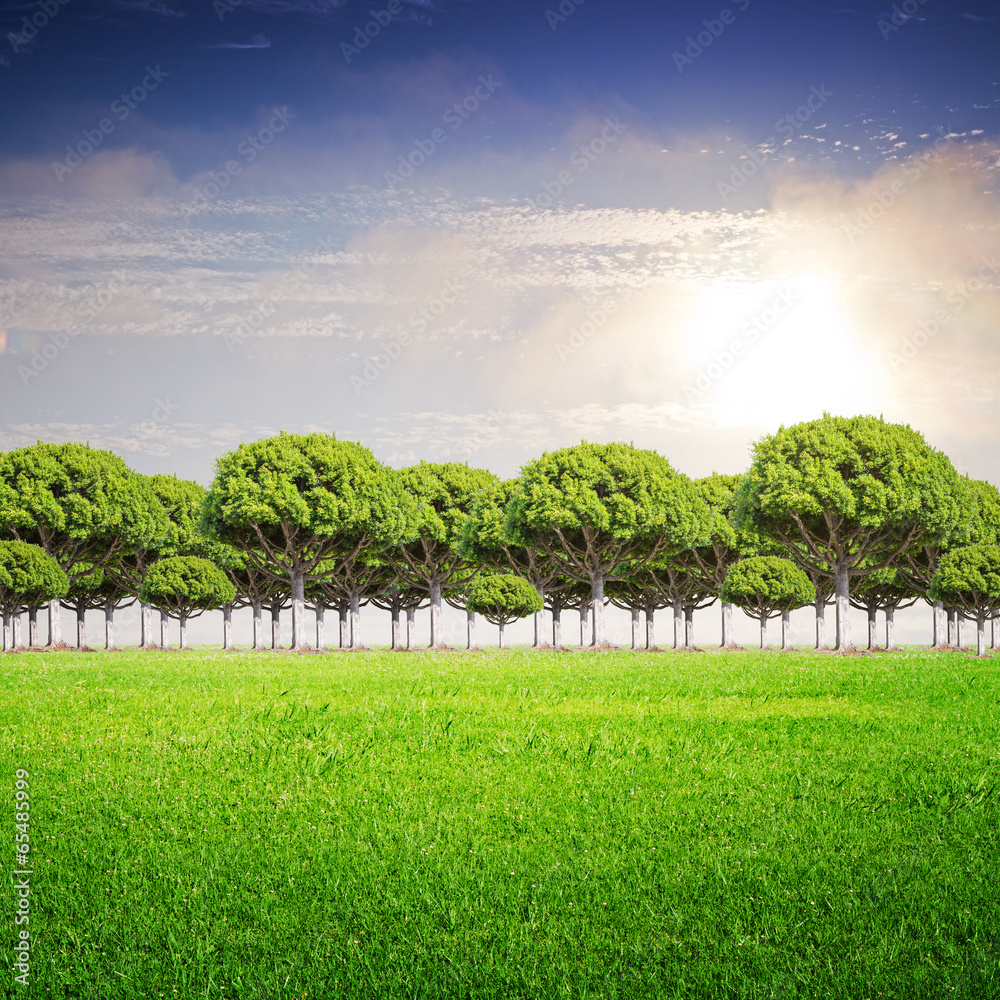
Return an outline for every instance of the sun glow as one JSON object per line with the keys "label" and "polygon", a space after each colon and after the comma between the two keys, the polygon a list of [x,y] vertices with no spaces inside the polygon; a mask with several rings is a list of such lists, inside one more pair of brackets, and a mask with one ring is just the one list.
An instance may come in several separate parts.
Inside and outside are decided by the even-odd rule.
{"label": "sun glow", "polygon": [[874,403],[880,367],[859,342],[864,327],[853,312],[848,298],[831,280],[813,275],[706,292],[691,312],[686,349],[695,372],[692,390],[685,390],[689,402],[709,409],[725,425],[776,424],[808,419],[825,411],[847,414],[867,411]]}

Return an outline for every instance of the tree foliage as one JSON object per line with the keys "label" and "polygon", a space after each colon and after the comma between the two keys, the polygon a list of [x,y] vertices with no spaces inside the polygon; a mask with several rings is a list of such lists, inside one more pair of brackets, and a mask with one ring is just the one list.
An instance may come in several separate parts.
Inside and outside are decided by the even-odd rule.
{"label": "tree foliage", "polygon": [[764,619],[805,606],[815,600],[815,589],[805,572],[788,559],[772,556],[747,557],[731,566],[721,589],[720,598],[741,608],[749,615]]}
{"label": "tree foliage", "polygon": [[0,612],[5,616],[16,615],[66,595],[70,586],[69,579],[54,558],[46,554],[40,546],[18,541],[0,541]]}
{"label": "tree foliage", "polygon": [[151,566],[142,587],[140,596],[143,601],[164,610],[173,617],[190,618],[208,610],[213,610],[232,602],[235,596],[235,587],[224,571],[208,560],[193,556],[175,556],[160,560]]}

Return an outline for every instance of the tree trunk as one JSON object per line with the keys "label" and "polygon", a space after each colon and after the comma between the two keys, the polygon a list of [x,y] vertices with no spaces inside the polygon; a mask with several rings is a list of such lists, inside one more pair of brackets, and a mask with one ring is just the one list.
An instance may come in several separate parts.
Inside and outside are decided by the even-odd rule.
{"label": "tree trunk", "polygon": [[232,615],[233,607],[231,603],[223,606],[223,650],[228,651],[233,650],[232,631]]}
{"label": "tree trunk", "polygon": [[13,616],[12,627],[12,646],[14,650],[23,648],[22,635],[22,620],[20,614]]}
{"label": "tree trunk", "polygon": [[982,658],[985,654],[985,617],[981,612],[977,614],[976,624],[977,622],[977,656]]}
{"label": "tree trunk", "polygon": [[59,599],[54,599],[48,603],[49,615],[49,634],[48,645],[51,647],[63,646],[61,622],[61,603]]}
{"label": "tree trunk", "polygon": [[76,645],[78,650],[84,649],[86,645],[86,627],[85,623],[86,609],[83,605],[78,605],[76,609]]}
{"label": "tree trunk", "polygon": [[264,648],[263,637],[262,608],[262,602],[259,600],[252,600],[251,604],[253,619],[253,650],[260,650]]}
{"label": "tree trunk", "polygon": [[561,634],[561,604],[555,604],[552,609],[552,624],[553,644],[555,648],[559,649],[562,647]]}
{"label": "tree trunk", "polygon": [[545,648],[547,644],[546,636],[545,609],[544,603],[545,599],[545,594],[544,587],[536,584],[536,589],[542,599],[543,603],[541,610],[533,615],[534,633],[533,648]]}
{"label": "tree trunk", "polygon": [[442,588],[440,580],[434,578],[430,585],[430,648],[435,649],[440,647],[442,643]]}
{"label": "tree trunk", "polygon": [[111,600],[105,601],[105,646],[106,650],[115,650],[114,621],[115,603]]}
{"label": "tree trunk", "polygon": [[410,607],[406,609],[406,650],[412,650],[415,638],[415,608]]}
{"label": "tree trunk", "polygon": [[276,603],[271,606],[271,647],[273,651],[281,648],[280,625],[280,614],[281,608],[280,603]]}
{"label": "tree trunk", "polygon": [[672,608],[673,612],[673,623],[674,627],[673,648],[676,650],[683,646],[684,625],[683,622],[683,608],[681,599],[679,598],[674,600]]}
{"label": "tree trunk", "polygon": [[38,612],[38,607],[31,607],[28,612],[29,634],[29,647],[35,648],[39,644],[37,616]]}
{"label": "tree trunk", "polygon": [[316,618],[316,646],[317,650],[321,650],[325,649],[325,607],[322,601],[317,601],[315,614]]}
{"label": "tree trunk", "polygon": [[[476,649],[476,617],[475,612],[467,609],[467,647],[470,651]],[[535,645],[538,646],[538,624],[536,615],[536,627],[535,636],[536,640]]]}
{"label": "tree trunk", "polygon": [[760,648],[764,650],[767,646],[767,617],[763,614],[759,616],[760,628]]}
{"label": "tree trunk", "polygon": [[161,647],[165,650],[169,648],[169,618],[166,611],[161,609],[160,614]]}
{"label": "tree trunk", "polygon": [[187,616],[182,611],[179,616],[179,647],[182,651],[187,649],[187,640],[186,636]]}
{"label": "tree trunk", "polygon": [[850,577],[846,566],[838,564],[835,568],[836,631],[837,629],[836,649],[841,652],[854,650],[851,640],[850,608],[849,597]]}
{"label": "tree trunk", "polygon": [[695,649],[694,634],[694,624],[693,620],[694,610],[693,606],[689,606],[685,608],[685,648]]}
{"label": "tree trunk", "polygon": [[391,650],[396,651],[400,650],[400,641],[401,637],[400,624],[400,609],[397,602],[393,601],[390,611],[391,619]]}
{"label": "tree trunk", "polygon": [[631,609],[631,649],[636,651],[639,647],[640,641],[640,629],[641,609],[634,605]]}
{"label": "tree trunk", "polygon": [[3,620],[2,633],[2,652],[8,652],[11,648],[11,617],[9,613],[4,611],[2,616]]}
{"label": "tree trunk", "polygon": [[1000,621],[996,617],[992,619],[991,628],[991,649],[998,649],[998,639],[1000,639],[1000,628],[998,628]]}
{"label": "tree trunk", "polygon": [[350,644],[349,623],[349,602],[345,600],[341,600],[338,604],[339,646],[342,650],[348,648]]}
{"label": "tree trunk", "polygon": [[964,614],[960,612],[956,612],[956,617],[957,645],[959,649],[965,649],[965,627],[966,619]]}
{"label": "tree trunk", "polygon": [[943,605],[943,601],[934,601],[932,604],[932,627],[933,633],[932,648],[939,648],[943,643],[944,639],[943,634],[942,621],[944,614]]}
{"label": "tree trunk", "polygon": [[721,648],[726,649],[731,649],[735,647],[733,615],[733,606],[731,602],[721,602],[722,641]]}
{"label": "tree trunk", "polygon": [[787,651],[791,648],[790,643],[790,610],[783,610],[781,614],[781,646],[782,650]]}
{"label": "tree trunk", "polygon": [[826,603],[823,598],[818,596],[814,603],[815,613],[816,649],[820,649],[825,648],[826,644],[825,635],[825,617]]}
{"label": "tree trunk", "polygon": [[500,618],[498,625],[498,632],[499,636],[498,643],[498,649],[502,650],[505,648],[504,637],[504,619]]}
{"label": "tree trunk", "polygon": [[868,650],[877,649],[877,608],[873,605],[869,604],[867,607],[868,633]]}
{"label": "tree trunk", "polygon": [[587,646],[587,635],[590,610],[586,602],[581,605],[580,612],[580,647],[583,648]]}
{"label": "tree trunk", "polygon": [[305,637],[305,596],[304,592],[305,584],[304,571],[293,569],[290,573],[292,624],[291,649],[297,651],[309,648]]}
{"label": "tree trunk", "polygon": [[140,603],[140,648],[153,647],[157,645],[153,632],[152,617],[152,605],[148,603]]}
{"label": "tree trunk", "polygon": [[956,612],[954,608],[945,608],[947,617],[947,646],[954,649],[958,644],[957,633],[957,625]]}
{"label": "tree trunk", "polygon": [[609,644],[606,638],[604,608],[604,572],[591,573],[592,602],[594,621],[593,625],[592,646],[596,648],[607,648]]}
{"label": "tree trunk", "polygon": [[892,650],[896,648],[894,638],[894,608],[891,606],[887,606],[885,613],[886,639],[886,650]]}
{"label": "tree trunk", "polygon": [[651,600],[646,607],[646,649],[651,650],[656,649],[655,640],[655,606]]}
{"label": "tree trunk", "polygon": [[361,637],[360,606],[360,598],[358,588],[352,588],[350,592],[350,612],[351,644],[350,648],[353,650],[360,650],[364,649]]}

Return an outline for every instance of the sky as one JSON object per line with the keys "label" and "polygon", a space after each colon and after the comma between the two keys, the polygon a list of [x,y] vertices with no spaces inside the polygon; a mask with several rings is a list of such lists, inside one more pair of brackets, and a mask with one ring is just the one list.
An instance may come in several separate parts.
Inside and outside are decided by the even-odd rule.
{"label": "sky", "polygon": [[986,0],[883,3],[595,0],[37,0],[0,5],[0,448],[73,438],[120,452],[139,472],[169,472],[210,484],[214,460],[244,439],[317,429],[362,442],[396,468],[422,459],[467,461],[508,477],[544,450],[589,441],[625,440],[658,450],[687,475],[743,471],[754,440],[782,425],[829,413],[872,413],[916,427],[966,474],[1000,483],[997,201],[1000,17]]}

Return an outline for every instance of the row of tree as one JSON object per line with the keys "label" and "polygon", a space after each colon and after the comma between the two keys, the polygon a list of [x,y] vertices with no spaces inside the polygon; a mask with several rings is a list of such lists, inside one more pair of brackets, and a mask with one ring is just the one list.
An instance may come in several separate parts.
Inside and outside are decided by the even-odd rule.
{"label": "row of tree", "polygon": [[361,649],[360,608],[367,603],[391,612],[393,649],[401,647],[404,616],[410,645],[414,611],[429,605],[432,648],[442,645],[441,613],[444,601],[499,624],[534,613],[536,646],[547,645],[546,611],[552,615],[552,644],[561,645],[561,612],[576,607],[592,621],[589,646],[607,647],[604,608],[609,601],[632,612],[634,645],[643,613],[651,649],[655,611],[672,609],[675,646],[693,646],[693,611],[722,600],[722,646],[733,647],[732,606],[760,618],[763,644],[769,617],[782,615],[785,646],[789,611],[813,603],[817,619],[817,645],[825,644],[825,609],[832,599],[836,609],[836,649],[851,650],[850,605],[867,610],[871,646],[877,612],[887,617],[887,645],[892,645],[892,613],[920,599],[935,604],[933,646],[956,646],[964,615],[976,620],[980,655],[985,649],[985,622],[1000,615],[1000,495],[993,485],[963,477],[913,429],[872,417],[825,417],[782,429],[757,441],[747,473],[690,480],[657,453],[620,443],[581,445],[545,453],[509,481],[460,463],[423,463],[396,471],[378,462],[367,448],[323,434],[282,435],[241,445],[218,460],[211,488],[167,476],[136,475],[117,455],[80,444],[39,444],[0,455],[0,593],[5,649],[19,644],[20,616],[28,614],[30,646],[38,645],[37,611],[49,603],[49,645],[62,645],[60,607],[75,609],[80,630],[87,609],[104,609],[112,647],[114,610],[137,600],[142,604],[142,646],[154,646],[152,609],[182,622],[207,609],[223,608],[227,649],[233,608],[253,608],[255,647],[263,646],[262,609],[291,606],[291,648],[307,649],[306,608],[316,613],[316,644],[324,646],[324,611],[337,608],[342,618],[341,642]]}

